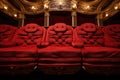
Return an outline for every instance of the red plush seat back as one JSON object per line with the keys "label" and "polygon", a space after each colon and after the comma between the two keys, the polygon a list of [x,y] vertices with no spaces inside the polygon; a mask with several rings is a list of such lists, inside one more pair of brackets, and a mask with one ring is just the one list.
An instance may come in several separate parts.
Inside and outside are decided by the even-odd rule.
{"label": "red plush seat back", "polygon": [[1,24],[0,27],[0,47],[4,47],[8,45],[9,45],[9,44],[13,37],[17,29],[17,27],[10,25],[5,24]]}
{"label": "red plush seat back", "polygon": [[103,40],[103,33],[101,29],[99,29],[101,28],[96,25],[92,23],[85,23],[81,25],[76,27],[75,30],[76,34],[77,32],[77,36],[79,40],[80,42],[81,40],[81,44],[83,44],[85,46],[102,46],[104,41]]}
{"label": "red plush seat back", "polygon": [[56,23],[56,24],[49,27],[47,31],[47,35],[46,40],[50,45],[55,45],[60,46],[71,45],[73,40],[73,28],[72,27],[67,25],[63,23]]}
{"label": "red plush seat back", "polygon": [[120,47],[120,24],[112,24],[114,25],[109,25],[104,27],[103,30],[105,34],[104,38],[105,40],[105,46],[112,47]]}
{"label": "red plush seat back", "polygon": [[27,25],[20,28],[17,32],[14,38],[14,42],[18,45],[40,45],[44,40],[45,33],[46,29],[42,26],[36,25],[38,24],[31,23],[29,24],[27,24]]}

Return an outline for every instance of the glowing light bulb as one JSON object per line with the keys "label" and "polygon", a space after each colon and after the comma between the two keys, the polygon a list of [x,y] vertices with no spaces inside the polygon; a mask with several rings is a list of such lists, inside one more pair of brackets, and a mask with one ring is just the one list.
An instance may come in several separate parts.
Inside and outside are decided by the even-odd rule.
{"label": "glowing light bulb", "polygon": [[17,14],[14,14],[14,17],[17,17]]}
{"label": "glowing light bulb", "polygon": [[88,5],[87,8],[88,9],[91,7]]}
{"label": "glowing light bulb", "polygon": [[7,10],[9,8],[6,6],[4,6],[4,9]]}
{"label": "glowing light bulb", "polygon": [[73,4],[72,8],[75,8],[73,9],[77,8],[76,4]]}
{"label": "glowing light bulb", "polygon": [[62,5],[62,2],[60,0],[59,5]]}
{"label": "glowing light bulb", "polygon": [[115,6],[114,9],[117,10],[118,8],[118,6]]}
{"label": "glowing light bulb", "polygon": [[34,9],[38,9],[34,6],[32,6],[31,9],[36,10]]}
{"label": "glowing light bulb", "polygon": [[83,7],[85,10],[89,10],[91,7],[89,5],[85,4],[84,3]]}
{"label": "glowing light bulb", "polygon": [[44,4],[44,8],[46,8],[46,9],[50,7],[46,4]]}
{"label": "glowing light bulb", "polygon": [[106,13],[105,16],[108,17],[109,15],[110,14]]}

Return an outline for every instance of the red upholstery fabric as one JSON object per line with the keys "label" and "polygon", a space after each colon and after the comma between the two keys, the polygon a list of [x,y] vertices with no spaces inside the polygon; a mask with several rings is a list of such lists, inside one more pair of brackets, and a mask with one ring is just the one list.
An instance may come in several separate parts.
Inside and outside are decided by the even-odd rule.
{"label": "red upholstery fabric", "polygon": [[89,57],[92,58],[119,58],[120,56],[119,51],[120,53],[120,49],[118,48],[102,47],[86,47],[83,49],[83,53],[85,54],[81,54],[84,56],[82,57],[89,58]]}
{"label": "red upholstery fabric", "polygon": [[85,47],[83,50],[83,55],[82,53],[83,58],[83,62],[84,66],[89,66],[90,64],[90,66],[105,67],[111,67],[120,66],[119,61],[120,63],[120,56],[119,52],[120,54],[120,49],[116,48],[102,47]]}
{"label": "red upholstery fabric", "polygon": [[[119,68],[120,66],[119,61],[120,63],[120,49],[118,48],[111,48],[105,45],[104,42],[105,40],[109,41],[111,39],[105,38],[106,34],[108,34],[108,32],[106,30],[107,26],[105,29],[100,29],[94,25],[90,24],[88,26],[88,22],[86,27],[86,24],[84,24],[78,27],[79,29],[79,31],[77,31],[79,39],[82,39],[84,43],[84,47],[85,46],[82,50],[82,56],[83,65],[88,72],[96,74],[118,74],[120,70]],[[113,70],[110,69],[115,69]],[[92,26],[89,26],[90,25]],[[116,69],[118,70],[115,70]]]}
{"label": "red upholstery fabric", "polygon": [[[67,68],[70,69],[74,72],[70,72],[73,73],[77,71],[75,70],[82,67],[80,67],[81,63],[81,57],[80,59],[81,53],[81,49],[72,47],[73,37],[73,29],[72,27],[67,25],[63,23],[58,23],[54,25],[53,25],[48,28],[46,38],[46,42],[48,45],[48,47],[44,48],[42,48],[38,49],[38,62],[39,68],[42,68],[43,69],[45,73],[47,73],[46,69],[49,68],[49,70],[53,70],[53,68],[59,68],[60,67],[64,69],[64,72],[63,70],[59,71],[60,73],[65,74],[66,74],[67,71],[66,66],[70,66]],[[76,69],[72,70],[73,66],[75,68],[76,66]],[[56,71],[53,72],[56,73],[57,69],[56,70]]]}
{"label": "red upholstery fabric", "polygon": [[[81,68],[81,62],[82,64],[81,59],[81,49],[77,48],[73,48],[72,46],[48,46],[48,47],[41,49],[38,50],[39,55],[37,56],[39,57],[38,60],[38,68],[45,73],[50,74],[73,74],[80,70]],[[53,72],[50,72],[51,71]]]}
{"label": "red upholstery fabric", "polygon": [[9,41],[11,41],[17,29],[15,26],[5,24],[1,24],[0,27],[0,47],[6,47],[13,46],[13,44]]}
{"label": "red upholstery fabric", "polygon": [[73,40],[73,28],[72,27],[67,25],[63,23],[58,23],[54,25],[49,27],[47,31],[46,41],[50,44],[49,45],[63,46],[71,45],[71,44]]}
{"label": "red upholstery fabric", "polygon": [[14,41],[16,45],[28,46],[29,45],[37,45],[35,46],[39,45],[39,47],[44,40],[45,35],[46,31],[47,30],[43,27],[33,23],[30,24],[26,24],[28,25],[22,27],[18,30],[17,31],[13,40],[13,43]]}
{"label": "red upholstery fabric", "polygon": [[[38,49],[38,53],[40,53],[39,56],[40,57],[54,57],[52,58],[57,57],[55,58],[64,57],[80,57],[81,56],[80,51],[81,53],[81,49],[75,48],[74,48],[71,46],[61,46],[63,47],[59,46],[49,46],[45,48],[42,48]],[[44,54],[43,55],[43,53],[44,53]]]}
{"label": "red upholstery fabric", "polygon": [[0,26],[0,74],[3,73],[11,73],[13,74],[18,73],[22,73],[22,74],[31,72],[35,69],[38,68],[39,70],[44,72],[48,74],[73,74],[77,72],[81,69],[82,66],[87,71],[91,73],[100,74],[112,74],[117,73],[115,74],[120,74],[120,48],[119,50],[120,42],[120,38],[119,34],[120,32],[120,28],[119,24],[113,25],[109,25],[103,28],[101,28],[92,23],[86,23],[76,27],[73,31],[72,27],[63,23],[57,23],[54,25],[50,26],[47,30],[43,27],[33,23],[31,23],[18,29],[12,26],[8,25]]}
{"label": "red upholstery fabric", "polygon": [[[45,35],[45,31],[46,31],[44,27],[38,25],[33,23],[29,24],[26,24],[28,25],[24,26],[17,30],[12,40],[12,42],[14,45],[14,47],[4,48],[0,48],[0,63],[1,61],[0,67],[4,68],[3,67],[3,66],[7,67],[8,70],[10,67],[14,67],[12,69],[12,73],[15,69],[16,71],[16,73],[21,73],[22,71],[24,75],[24,73],[29,73],[33,71],[34,70],[34,66],[38,63],[36,62],[37,58],[37,47],[36,47],[37,45],[41,46],[41,44],[44,40]],[[4,70],[0,71],[0,72],[4,72],[2,71]],[[26,67],[30,66],[29,67],[29,68]],[[22,70],[19,70],[20,69]]]}
{"label": "red upholstery fabric", "polygon": [[82,55],[83,59],[82,57],[83,61],[82,59],[83,65],[84,67],[87,72],[95,74],[119,74],[120,70],[120,56],[119,52],[120,54],[120,49],[118,48],[102,47],[84,47],[84,49],[82,49]]}
{"label": "red upholstery fabric", "polygon": [[77,34],[76,33],[77,37],[76,40],[79,44],[79,46],[83,46],[81,45],[88,46],[103,46],[104,43],[103,34],[102,30],[96,25],[91,23],[85,23],[81,25],[76,27],[75,30],[75,31]]}
{"label": "red upholstery fabric", "polygon": [[[71,26],[67,26],[66,24],[62,23],[58,23],[54,25],[49,27],[47,32],[46,41],[47,43],[48,41],[49,46],[45,48],[41,49],[42,48],[38,49],[38,52],[40,56],[39,57],[79,57],[80,53],[81,53],[81,49],[77,49],[72,47],[73,34],[73,30]],[[56,53],[56,56],[55,55]]]}
{"label": "red upholstery fabric", "polygon": [[37,52],[36,54],[37,48],[34,46],[27,46],[25,47],[19,46],[15,47],[3,48],[0,48],[0,74],[3,73],[7,72],[6,73],[8,74],[11,73],[9,74],[14,73],[19,73],[26,74],[32,72],[34,70],[34,66],[38,63],[36,62],[37,56],[36,58]]}
{"label": "red upholstery fabric", "polygon": [[105,42],[105,46],[110,47],[120,47],[120,24],[112,24],[114,25],[109,25],[104,27],[103,29],[105,34],[104,39],[105,39],[104,44]]}

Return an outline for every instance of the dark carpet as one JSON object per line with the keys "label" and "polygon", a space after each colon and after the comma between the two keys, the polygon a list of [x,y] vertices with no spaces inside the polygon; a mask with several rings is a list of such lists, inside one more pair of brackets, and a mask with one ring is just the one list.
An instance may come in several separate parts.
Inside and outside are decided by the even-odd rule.
{"label": "dark carpet", "polygon": [[25,75],[20,74],[22,75],[0,75],[0,80],[120,80],[120,75],[104,75],[100,74],[102,75],[98,74],[100,75],[96,74],[92,74],[88,73],[85,71],[81,71],[73,75],[49,75],[36,71],[32,72],[32,73]]}

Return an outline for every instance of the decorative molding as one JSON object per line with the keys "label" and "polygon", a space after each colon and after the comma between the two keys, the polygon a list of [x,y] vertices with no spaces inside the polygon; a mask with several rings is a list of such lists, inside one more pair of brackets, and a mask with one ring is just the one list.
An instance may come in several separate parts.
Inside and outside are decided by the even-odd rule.
{"label": "decorative molding", "polygon": [[[33,15],[38,14],[48,11],[75,11],[82,14],[91,15],[99,14],[100,16],[99,18],[103,20],[109,19],[111,17],[120,11],[120,0],[109,0],[111,1],[105,0],[36,0],[32,1],[28,0],[0,0],[0,10],[12,17],[17,19],[19,20],[22,17],[19,17],[19,15],[16,17],[13,15],[16,14],[24,14],[22,15],[26,14]],[[109,14],[109,15],[105,17],[105,14]]]}

